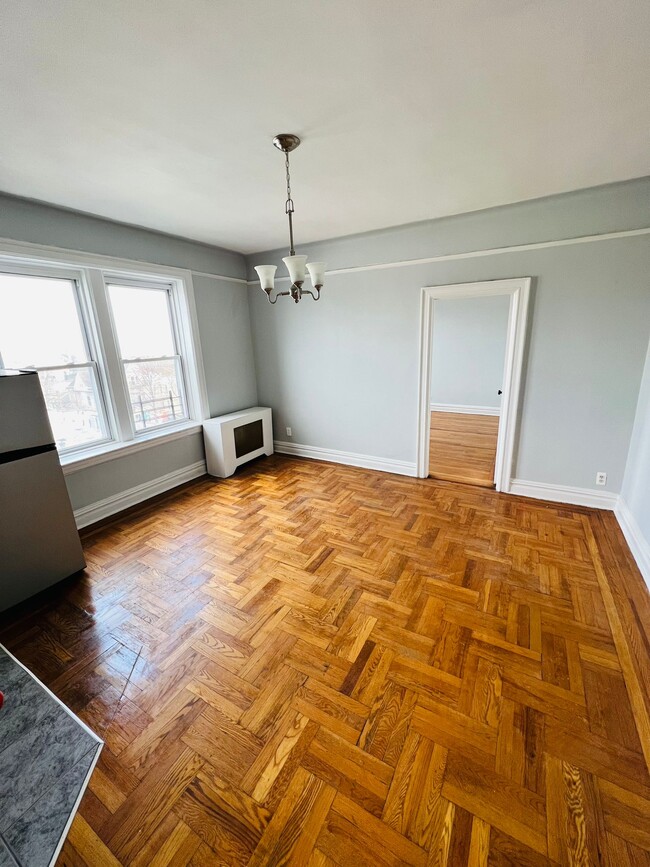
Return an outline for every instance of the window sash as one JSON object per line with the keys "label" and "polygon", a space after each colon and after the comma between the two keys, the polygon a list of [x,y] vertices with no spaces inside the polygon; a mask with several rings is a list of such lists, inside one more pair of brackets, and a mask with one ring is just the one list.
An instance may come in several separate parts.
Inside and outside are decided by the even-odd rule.
{"label": "window sash", "polygon": [[[190,412],[183,356],[179,350],[180,346],[178,315],[172,283],[124,278],[113,274],[104,276],[106,298],[111,315],[112,329],[122,368],[122,377],[133,438],[148,436],[154,430],[164,430],[189,419]],[[168,317],[175,352],[171,355],[126,357],[121,355],[119,335],[112,312],[110,293],[110,286],[123,286],[165,293]],[[138,429],[136,415],[130,394],[126,373],[126,365],[131,362],[174,360],[176,368],[180,404],[183,416],[168,422]]]}
{"label": "window sash", "polygon": [[36,365],[32,368],[38,372],[43,372],[79,368],[87,368],[91,370],[91,377],[100,427],[105,436],[76,446],[56,448],[61,455],[71,455],[99,447],[115,440],[113,424],[107,394],[103,360],[96,338],[96,323],[93,315],[89,290],[83,271],[36,262],[32,263],[13,262],[0,259],[0,273],[31,277],[35,279],[58,279],[71,283],[78,324],[87,361],[57,365]]}
{"label": "window sash", "polygon": [[56,446],[60,455],[70,455],[99,447],[114,441],[106,411],[99,373],[98,365],[95,361],[91,360],[87,362],[58,365],[36,366],[32,368],[25,368],[41,373],[80,369],[86,369],[90,371],[95,402],[100,428],[103,432],[103,436],[81,444],[68,447]]}
{"label": "window sash", "polygon": [[[183,359],[179,354],[171,356],[149,357],[129,359],[122,359],[125,381],[127,380],[127,365],[153,361],[173,361],[176,369],[176,377],[179,388],[179,394],[177,398],[173,398],[172,409],[175,413],[174,400],[178,401],[180,414],[171,421],[148,426],[145,424],[141,430],[137,428],[138,421],[127,383],[127,393],[132,422],[136,437],[149,435],[154,430],[162,430],[172,427],[190,419],[183,375]],[[140,404],[164,401],[168,398],[160,398],[141,401]],[[144,420],[144,412],[141,404],[141,416],[140,422]]]}
{"label": "window sash", "polygon": [[167,281],[161,282],[131,278],[118,279],[116,275],[104,276],[104,283],[106,296],[111,318],[113,334],[120,358],[123,360],[127,357],[122,355],[120,338],[116,324],[110,293],[111,287],[123,287],[165,293],[168,319],[172,338],[172,345],[174,352],[180,354],[179,350],[180,342],[177,321],[178,313],[174,297],[173,286]]}
{"label": "window sash", "polygon": [[96,369],[97,365],[93,360],[88,360],[90,361],[56,365],[38,365],[31,367],[21,369],[41,371],[52,371],[82,368],[92,368]]}
{"label": "window sash", "polygon": [[[64,267],[58,268],[35,263],[33,266],[20,263],[4,261],[0,256],[0,276],[7,275],[31,278],[35,280],[59,280],[70,285],[73,297],[73,301],[77,316],[77,320],[87,361],[95,359],[94,348],[89,335],[89,325],[85,300],[82,296],[84,287],[81,272]],[[4,366],[1,345],[0,347],[0,366]]]}
{"label": "window sash", "polygon": [[124,364],[149,361],[159,361],[181,359],[182,357],[179,352],[170,355],[152,356],[145,356],[123,357],[121,359]]}

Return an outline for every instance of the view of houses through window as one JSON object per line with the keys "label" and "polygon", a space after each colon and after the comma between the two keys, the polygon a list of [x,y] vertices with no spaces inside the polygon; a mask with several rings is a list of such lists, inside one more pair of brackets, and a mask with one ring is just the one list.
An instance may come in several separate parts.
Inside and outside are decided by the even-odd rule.
{"label": "view of houses through window", "polygon": [[57,445],[61,451],[108,438],[106,428],[98,408],[99,400],[95,379],[87,368],[64,368],[60,370],[39,370],[39,375]]}

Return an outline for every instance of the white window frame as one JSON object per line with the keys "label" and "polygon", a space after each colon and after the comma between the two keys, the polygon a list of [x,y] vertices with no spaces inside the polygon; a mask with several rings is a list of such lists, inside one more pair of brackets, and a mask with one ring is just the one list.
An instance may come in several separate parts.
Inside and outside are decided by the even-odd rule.
{"label": "white window frame", "polygon": [[[97,362],[98,376],[103,393],[106,422],[113,439],[60,453],[65,474],[117,457],[200,431],[202,421],[210,416],[191,272],[187,270],[43,246],[0,239],[0,269],[35,276],[58,276],[77,280],[83,321],[92,357]],[[165,425],[142,432],[136,432],[132,421],[128,394],[108,297],[107,283],[151,284],[168,289],[178,351],[182,360],[186,403],[188,418],[176,424]]]}
{"label": "white window frame", "polygon": [[[185,360],[184,361],[183,344],[179,324],[180,306],[178,302],[178,292],[174,292],[174,285],[169,280],[137,280],[106,272],[103,277],[109,308],[112,329],[115,339],[120,366],[120,376],[127,398],[128,418],[119,420],[126,431],[130,431],[130,439],[146,438],[150,433],[176,427],[192,418]],[[117,332],[110,302],[109,287],[112,285],[125,286],[166,292],[175,353],[171,356],[165,356],[158,359],[153,358],[131,359],[122,356]],[[126,364],[139,360],[162,360],[163,358],[177,361],[180,372],[180,381],[181,399],[186,416],[178,422],[172,422],[147,430],[137,431],[126,376]]]}
{"label": "white window frame", "polygon": [[93,320],[87,283],[84,273],[80,269],[58,268],[42,263],[25,264],[5,261],[0,258],[0,273],[47,279],[58,279],[71,283],[83,342],[89,361],[70,364],[50,365],[36,365],[33,369],[39,372],[80,368],[94,369],[97,392],[97,408],[107,435],[88,443],[59,449],[60,457],[74,456],[89,449],[93,450],[114,442],[114,426],[112,414],[108,399],[106,375],[101,351],[98,345],[96,331]]}

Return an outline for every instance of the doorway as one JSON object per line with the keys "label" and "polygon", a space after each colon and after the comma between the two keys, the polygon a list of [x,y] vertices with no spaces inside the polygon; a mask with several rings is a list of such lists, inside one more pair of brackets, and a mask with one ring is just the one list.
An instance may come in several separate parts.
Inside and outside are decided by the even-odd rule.
{"label": "doorway", "polygon": [[510,489],[530,285],[530,277],[504,280],[423,288],[421,309],[420,382],[417,465],[418,476],[470,483],[506,492]]}

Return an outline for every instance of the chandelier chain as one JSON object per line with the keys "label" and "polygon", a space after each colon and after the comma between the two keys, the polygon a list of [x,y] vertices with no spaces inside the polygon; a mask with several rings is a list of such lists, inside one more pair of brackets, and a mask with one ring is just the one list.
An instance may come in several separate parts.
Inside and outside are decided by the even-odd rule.
{"label": "chandelier chain", "polygon": [[285,160],[286,180],[287,190],[286,213],[290,213],[294,211],[294,207],[292,199],[291,190],[290,168],[289,163],[289,154],[288,150],[285,154]]}

